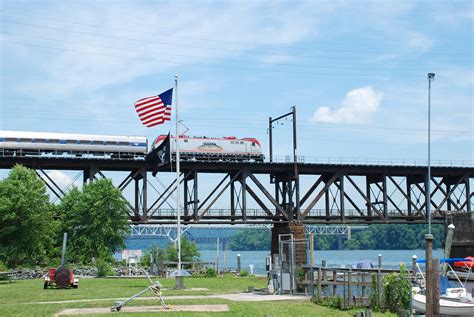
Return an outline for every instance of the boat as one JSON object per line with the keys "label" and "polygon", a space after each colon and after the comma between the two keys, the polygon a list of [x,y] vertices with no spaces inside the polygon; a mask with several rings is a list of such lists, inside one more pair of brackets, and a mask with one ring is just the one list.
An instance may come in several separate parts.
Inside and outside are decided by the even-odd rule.
{"label": "boat", "polygon": [[[456,301],[443,298],[440,298],[440,314],[460,316],[473,316],[474,312],[474,302],[468,302]],[[426,295],[419,293],[413,295],[412,300],[412,308],[414,311],[424,313],[426,308]]]}
{"label": "boat", "polygon": [[[440,314],[459,316],[474,316],[474,301],[471,294],[466,287],[452,267],[451,264],[462,260],[466,261],[465,259],[453,258],[440,258],[440,264],[444,263],[448,266],[449,272],[454,275],[461,287],[452,287],[449,282],[447,276],[440,276]],[[417,286],[412,288],[412,309],[416,312],[425,313],[426,309],[426,300],[425,289]],[[419,265],[421,263],[425,263],[425,260],[417,260],[416,266],[422,278],[423,285],[426,280]]]}
{"label": "boat", "polygon": [[456,270],[454,274],[452,271],[448,271],[447,274],[448,279],[452,280],[456,280],[458,278],[466,282],[466,281],[470,281],[470,282],[474,281],[474,273],[470,271],[460,271]]}
{"label": "boat", "polygon": [[455,274],[451,271],[447,272],[447,275],[449,279],[454,279],[458,278],[464,281],[464,283],[468,281],[474,281],[474,272],[473,274],[474,266],[474,257],[470,256],[469,256],[460,261],[458,261],[454,262],[453,269],[455,270]]}
{"label": "boat", "polygon": [[463,259],[464,260],[454,262],[454,266],[457,268],[468,269],[474,269],[474,257],[470,256],[467,257]]}

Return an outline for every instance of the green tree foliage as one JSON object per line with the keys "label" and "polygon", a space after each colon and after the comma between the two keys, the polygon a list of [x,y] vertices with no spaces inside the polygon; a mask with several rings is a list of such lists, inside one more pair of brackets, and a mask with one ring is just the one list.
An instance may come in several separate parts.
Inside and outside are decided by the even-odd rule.
{"label": "green tree foliage", "polygon": [[59,205],[61,224],[61,232],[65,231],[69,233],[68,244],[68,255],[70,260],[83,263],[90,263],[95,259],[103,259],[108,260],[117,249],[124,246],[124,242],[125,238],[128,233],[128,208],[126,203],[119,190],[115,188],[110,180],[102,179],[84,186],[82,191],[76,188],[74,188],[66,194]]}
{"label": "green tree foliage", "polygon": [[[351,239],[344,242],[343,249],[364,250],[374,249],[387,250],[425,249],[425,243],[424,236],[427,232],[427,225],[423,224],[410,225],[408,224],[377,224],[368,226],[366,230],[354,232]],[[271,241],[271,233],[266,230],[243,229],[236,232],[229,240],[229,248],[232,250],[269,250]],[[316,250],[333,250],[338,249],[338,236],[332,235],[315,235],[314,246]],[[443,248],[444,244],[444,227],[441,225],[432,225],[432,231],[434,238],[434,248]]]}
{"label": "green tree foliage", "polygon": [[9,267],[15,267],[19,265],[31,265],[42,264],[47,258],[47,254],[52,248],[54,241],[54,230],[55,222],[53,219],[54,206],[50,204],[44,183],[38,178],[33,170],[17,165],[10,172],[7,178],[0,182],[0,260],[4,262]]}
{"label": "green tree foliage", "polygon": [[271,245],[271,232],[267,230],[245,229],[241,229],[231,236],[228,243],[229,250],[249,251],[247,250],[269,250]]}
{"label": "green tree foliage", "polygon": [[[352,249],[375,249],[390,250],[413,249],[424,249],[425,245],[424,236],[428,230],[426,225],[419,224],[415,225],[401,224],[381,224],[379,225],[371,225],[365,230],[353,233],[351,240],[345,242],[345,248]],[[432,228],[432,232],[435,237],[434,242],[434,248],[442,248],[444,244],[444,229],[442,225],[434,225]]]}
{"label": "green tree foliage", "polygon": [[338,241],[336,236],[324,235],[317,235],[319,236],[315,236],[314,247],[317,250],[330,250],[337,249],[338,247]]}
{"label": "green tree foliage", "polygon": [[[181,262],[187,262],[198,261],[200,258],[200,253],[197,245],[195,242],[187,240],[184,236],[181,239]],[[167,261],[171,261],[178,262],[178,252],[177,247],[173,244],[168,244],[164,251],[164,257]]]}

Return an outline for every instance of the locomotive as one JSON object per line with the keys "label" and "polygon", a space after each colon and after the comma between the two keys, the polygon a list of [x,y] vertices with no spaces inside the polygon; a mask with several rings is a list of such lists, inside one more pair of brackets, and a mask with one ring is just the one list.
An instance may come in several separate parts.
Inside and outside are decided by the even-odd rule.
{"label": "locomotive", "polygon": [[[248,161],[263,162],[264,156],[259,141],[255,138],[244,138],[228,137],[216,138],[201,136],[203,137],[193,137],[180,135],[178,140],[180,159],[185,160],[228,161]],[[168,135],[160,135],[155,140],[153,144],[153,148],[159,147],[166,139]],[[176,137],[171,135],[170,136],[171,155],[174,157],[176,153]]]}
{"label": "locomotive", "polygon": [[[129,159],[144,159],[148,152],[148,139],[144,136],[120,136],[73,134],[17,131],[0,131],[0,156],[19,156],[54,157],[73,156],[79,158],[83,157]],[[225,137],[220,138],[204,137],[193,137],[180,135],[178,139],[181,160],[193,160],[248,161],[263,162],[264,158],[259,141],[255,138],[247,138]],[[166,139],[167,135],[159,135],[153,143],[153,149],[157,147]],[[176,148],[175,137],[170,135],[171,154],[175,156]]]}

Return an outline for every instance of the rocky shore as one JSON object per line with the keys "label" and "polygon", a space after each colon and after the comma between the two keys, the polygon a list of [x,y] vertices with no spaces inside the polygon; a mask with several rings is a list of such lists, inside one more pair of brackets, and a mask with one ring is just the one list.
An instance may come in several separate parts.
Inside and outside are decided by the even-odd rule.
{"label": "rocky shore", "polygon": [[[48,270],[49,269],[41,268],[34,269],[24,268],[9,271],[10,279],[15,280],[37,279],[42,277],[47,274]],[[117,267],[113,267],[112,270],[114,276],[146,276],[142,269],[135,268]],[[96,277],[98,271],[96,267],[78,267],[73,269],[74,275],[78,277]]]}

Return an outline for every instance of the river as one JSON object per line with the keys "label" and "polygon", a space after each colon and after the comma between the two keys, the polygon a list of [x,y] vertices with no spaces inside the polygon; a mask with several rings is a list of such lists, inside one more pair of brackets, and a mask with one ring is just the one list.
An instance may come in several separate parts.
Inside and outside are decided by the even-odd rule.
{"label": "river", "polygon": [[[362,260],[370,260],[376,266],[378,262],[378,255],[382,254],[382,267],[389,268],[398,268],[401,262],[411,268],[412,255],[416,255],[420,259],[425,258],[425,250],[333,250],[323,251],[317,250],[315,253],[315,263],[320,264],[322,260],[326,260],[329,266],[334,266],[338,267],[348,265],[353,265]],[[227,268],[235,269],[237,266],[237,255],[241,254],[241,268],[249,271],[249,265],[254,265],[254,274],[266,274],[265,267],[265,257],[271,253],[268,251],[227,251],[225,257],[225,264]],[[201,250],[201,261],[216,261],[217,251],[205,250]],[[224,251],[220,250],[218,263],[221,269],[224,264]],[[443,257],[443,250],[433,250],[433,257]]]}

